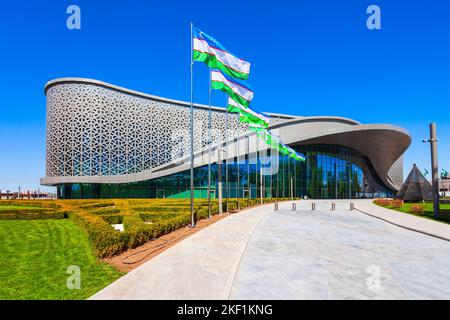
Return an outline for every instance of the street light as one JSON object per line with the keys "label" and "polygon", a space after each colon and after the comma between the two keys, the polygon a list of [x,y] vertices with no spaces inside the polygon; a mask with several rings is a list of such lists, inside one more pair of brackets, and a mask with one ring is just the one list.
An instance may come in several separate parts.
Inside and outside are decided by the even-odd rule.
{"label": "street light", "polygon": [[421,142],[430,143],[431,158],[432,170],[432,187],[433,205],[434,217],[437,218],[439,217],[439,199],[438,170],[437,147],[437,143],[438,141],[436,135],[436,123],[430,123],[430,138],[422,140]]}
{"label": "street light", "polygon": [[223,212],[222,199],[223,195],[222,178],[222,164],[223,154],[226,153],[225,149],[223,148],[219,148],[218,151],[218,159],[217,163],[218,167],[218,194],[219,210],[219,214],[222,214]]}

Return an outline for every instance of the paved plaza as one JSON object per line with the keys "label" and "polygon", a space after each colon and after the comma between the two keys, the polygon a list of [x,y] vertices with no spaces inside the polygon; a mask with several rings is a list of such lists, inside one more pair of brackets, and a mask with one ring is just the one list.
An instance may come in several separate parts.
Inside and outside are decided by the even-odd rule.
{"label": "paved plaza", "polygon": [[[273,204],[245,210],[220,221],[184,240],[126,275],[92,297],[94,299],[446,299],[450,298],[450,242],[388,223],[389,218],[398,219],[399,212],[379,211],[369,200],[355,201],[356,207],[375,215],[385,215],[382,220],[355,210],[349,211],[349,201],[336,201],[336,211],[330,211],[332,201],[316,201],[316,211],[311,211],[311,201],[297,201],[297,211],[291,211],[291,202],[280,203],[278,211],[273,211]],[[403,223],[414,223],[414,228],[430,231],[435,223],[440,236],[446,236],[450,231],[450,226],[416,217],[407,216],[414,219]],[[426,220],[425,226],[421,224],[422,220]]]}

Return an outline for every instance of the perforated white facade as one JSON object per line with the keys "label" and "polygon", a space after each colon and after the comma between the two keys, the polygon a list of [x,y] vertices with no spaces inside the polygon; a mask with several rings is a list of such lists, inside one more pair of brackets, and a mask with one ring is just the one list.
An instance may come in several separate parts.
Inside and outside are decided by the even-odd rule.
{"label": "perforated white facade", "polygon": [[[73,82],[69,82],[47,87],[47,144],[46,173],[47,177],[58,176],[110,176],[137,173],[170,163],[189,154],[190,148],[189,132],[190,128],[190,107],[185,104],[159,100],[155,98],[132,95],[99,85]],[[194,148],[197,152],[208,145],[208,110],[204,107],[196,107],[194,115]],[[225,140],[226,112],[222,109],[214,108],[211,119],[212,129],[212,145]],[[237,114],[228,114],[228,139],[234,139],[238,132],[243,135],[247,130],[247,125],[239,123]],[[278,120],[275,116],[274,123]]]}
{"label": "perforated white facade", "polygon": [[[45,88],[47,99],[47,128],[46,177],[41,180],[41,184],[52,185],[79,183],[116,184],[149,180],[189,169],[190,139],[190,107],[189,103],[149,95],[95,80],[75,78],[63,78],[50,81]],[[410,136],[403,128],[387,125],[364,125],[350,119],[335,117],[306,117],[277,114],[271,114],[271,129],[277,131],[283,142],[292,146],[314,144],[325,144],[338,145],[356,150],[371,163],[372,168],[368,175],[374,177],[373,183],[379,185],[377,175],[383,184],[394,191],[402,183],[402,155],[411,142]],[[211,119],[212,129],[211,146],[218,146],[226,141],[230,146],[228,157],[242,156],[260,150],[259,141],[248,130],[246,125],[240,123],[236,114],[227,114],[224,108],[212,107]],[[194,131],[195,168],[208,164],[204,149],[208,147],[208,106],[195,105]],[[217,161],[218,156],[216,152],[211,161]],[[227,120],[229,131],[225,131]],[[241,137],[239,146],[236,138]]]}

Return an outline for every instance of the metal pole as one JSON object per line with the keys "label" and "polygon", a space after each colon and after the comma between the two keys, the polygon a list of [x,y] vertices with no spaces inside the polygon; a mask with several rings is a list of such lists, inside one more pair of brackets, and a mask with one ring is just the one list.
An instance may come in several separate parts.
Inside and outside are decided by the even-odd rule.
{"label": "metal pole", "polygon": [[430,123],[430,146],[431,152],[432,174],[432,183],[433,201],[433,205],[434,217],[439,217],[439,201],[438,170],[437,146],[436,123]]}
{"label": "metal pole", "polygon": [[229,185],[228,165],[228,125],[229,117],[228,108],[226,108],[226,117],[225,136],[225,142],[226,146],[225,157],[226,162],[225,165],[226,177],[225,175],[226,181],[226,186],[227,190],[226,197],[226,210],[228,213],[229,190],[230,192]]}
{"label": "metal pole", "polygon": [[222,146],[221,144],[221,148],[218,151],[218,184],[219,202],[219,214],[223,214],[222,197],[223,192],[222,187]]}
{"label": "metal pole", "polygon": [[190,160],[190,201],[191,223],[191,227],[195,227],[196,223],[196,213],[194,210],[194,150],[194,119],[193,96],[193,38],[193,24],[191,21],[190,26],[191,40],[191,50],[190,55],[191,53],[190,70],[190,128],[191,130],[190,134],[191,144],[190,148],[191,153]]}
{"label": "metal pole", "polygon": [[[263,204],[263,178],[262,171],[261,156],[260,145],[260,141],[258,138],[258,154],[259,158],[260,174],[260,204]],[[257,164],[258,162],[258,157],[257,159]]]}
{"label": "metal pole", "polygon": [[335,183],[335,199],[339,198],[338,197],[338,184],[337,180],[338,178],[337,168],[337,164],[335,161],[334,165]]}
{"label": "metal pole", "polygon": [[291,176],[291,199],[294,200],[294,188],[293,179]]}
{"label": "metal pole", "polygon": [[211,107],[212,87],[211,83],[212,79],[212,71],[210,68],[209,77],[209,102],[208,123],[208,192],[207,190],[208,194],[207,196],[208,200],[208,217],[210,220],[211,216]]}
{"label": "metal pole", "polygon": [[250,173],[250,135],[247,135],[247,173],[247,190],[248,194],[247,195],[249,201],[251,197],[251,192]]}
{"label": "metal pole", "polygon": [[239,143],[240,135],[240,123],[239,114],[238,116],[238,121],[237,128],[238,132],[237,143],[237,191],[236,189],[237,195],[237,208],[240,209],[240,176],[239,178],[240,172],[240,167],[239,169],[240,163],[240,156],[239,158],[240,152],[240,141]]}

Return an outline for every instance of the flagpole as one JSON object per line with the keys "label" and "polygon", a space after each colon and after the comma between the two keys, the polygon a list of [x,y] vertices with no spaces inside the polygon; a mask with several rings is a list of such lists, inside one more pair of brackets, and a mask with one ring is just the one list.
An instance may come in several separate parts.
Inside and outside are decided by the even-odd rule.
{"label": "flagpole", "polygon": [[190,201],[191,223],[191,227],[194,228],[196,224],[196,214],[194,211],[194,151],[194,119],[193,96],[193,38],[193,24],[191,21],[190,26],[190,39],[191,43],[190,60],[190,135],[191,143],[190,147],[191,151],[190,162]]}
{"label": "flagpole", "polygon": [[229,182],[228,177],[229,179],[228,172],[228,127],[229,117],[228,108],[226,108],[226,117],[225,136],[226,149],[225,153],[226,165],[225,163],[226,178],[225,176],[226,182],[227,193],[226,198],[226,212],[228,212],[229,194]]}
{"label": "flagpole", "polygon": [[210,220],[211,216],[211,113],[212,83],[211,85],[212,79],[212,71],[210,68],[209,77],[209,102],[208,123],[208,217]]}
{"label": "flagpole", "polygon": [[237,143],[237,208],[239,211],[240,207],[240,167],[239,169],[240,163],[240,156],[239,158],[240,152],[240,141],[239,143],[240,135],[240,124],[239,113],[238,116],[238,121],[237,128],[238,132]]}
{"label": "flagpole", "polygon": [[251,196],[251,191],[250,174],[250,136],[247,130],[247,156],[248,154],[247,161],[247,178],[248,200],[250,200]]}

